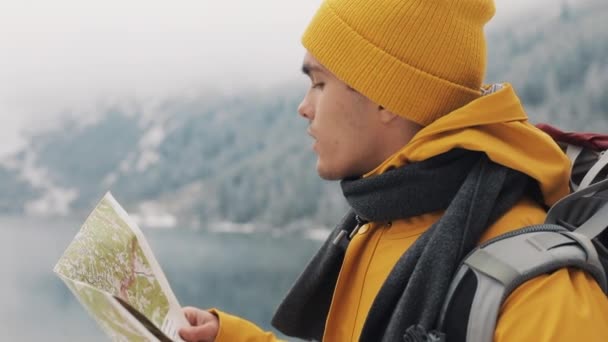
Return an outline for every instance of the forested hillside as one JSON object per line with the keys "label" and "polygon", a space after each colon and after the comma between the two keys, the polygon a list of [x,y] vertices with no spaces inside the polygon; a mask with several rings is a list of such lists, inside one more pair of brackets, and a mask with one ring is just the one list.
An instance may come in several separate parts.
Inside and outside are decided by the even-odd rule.
{"label": "forested hillside", "polygon": [[[338,184],[319,181],[314,168],[315,158],[310,149],[310,140],[306,133],[306,121],[297,116],[296,109],[305,88],[296,82],[264,90],[248,90],[237,95],[225,96],[202,92],[196,96],[176,96],[151,106],[117,103],[105,107],[86,123],[72,120],[51,129],[31,135],[27,148],[2,162],[0,169],[0,189],[3,193],[0,209],[3,213],[54,214],[86,213],[108,188],[131,211],[161,211],[176,216],[182,226],[197,226],[224,221],[240,223],[253,222],[259,226],[288,227],[311,223],[315,226],[330,226],[341,216],[345,208]],[[575,8],[564,6],[559,16],[537,19],[533,14],[489,34],[488,82],[511,82],[523,100],[532,121],[550,122],[567,129],[607,131],[608,122],[608,28],[604,21],[608,16],[608,2],[597,0]]]}

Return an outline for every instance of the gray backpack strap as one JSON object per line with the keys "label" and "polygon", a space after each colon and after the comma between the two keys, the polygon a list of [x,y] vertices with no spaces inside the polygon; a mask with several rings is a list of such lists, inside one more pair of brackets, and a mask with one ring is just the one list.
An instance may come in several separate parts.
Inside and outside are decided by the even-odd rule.
{"label": "gray backpack strap", "polygon": [[[571,161],[572,165],[572,166],[573,171],[575,167],[579,165],[578,159],[584,149],[581,146],[571,145],[570,144],[565,147],[565,152],[569,160]],[[577,190],[579,185],[575,183],[574,182],[572,178],[570,180],[570,186],[573,191]],[[586,173],[589,168],[587,167],[586,167],[584,172]]]}
{"label": "gray backpack strap", "polygon": [[608,164],[608,153],[602,152],[599,157],[596,163],[592,166],[584,177],[579,185],[579,189],[585,188],[589,186],[597,178],[600,173]]}
{"label": "gray backpack strap", "polygon": [[552,206],[549,211],[544,225],[534,226],[509,233],[491,240],[472,251],[464,260],[452,281],[438,321],[438,330],[446,333],[449,341],[492,342],[500,308],[504,300],[521,284],[540,275],[550,273],[565,267],[574,267],[585,271],[594,277],[604,293],[608,294],[608,152],[589,147],[583,147],[557,141],[572,162],[570,185],[573,192]]}
{"label": "gray backpack strap", "polygon": [[[466,336],[458,336],[454,340],[465,340],[469,342],[492,342],[499,311],[503,302],[515,288],[528,280],[564,267],[576,267],[592,274],[605,292],[608,288],[606,277],[597,253],[589,238],[556,225],[541,225],[529,227],[497,237],[480,246],[466,257],[451,283],[446,300],[440,315],[439,329],[446,332],[450,339],[449,319],[453,320],[455,315],[448,312],[454,298],[460,296],[460,285],[467,274],[475,276],[476,280],[468,317],[456,317],[462,324],[466,324]],[[456,312],[467,311],[456,309]]]}
{"label": "gray backpack strap", "polygon": [[557,202],[549,211],[546,218],[546,223],[561,225],[570,229],[591,239],[594,239],[608,227],[608,178],[580,189]]}
{"label": "gray backpack strap", "polygon": [[598,151],[580,146],[569,144],[562,144],[560,145],[571,162],[572,165],[571,172],[570,186],[572,191],[575,192],[594,183],[595,180],[600,180],[606,177],[608,162],[608,154],[604,151]]}

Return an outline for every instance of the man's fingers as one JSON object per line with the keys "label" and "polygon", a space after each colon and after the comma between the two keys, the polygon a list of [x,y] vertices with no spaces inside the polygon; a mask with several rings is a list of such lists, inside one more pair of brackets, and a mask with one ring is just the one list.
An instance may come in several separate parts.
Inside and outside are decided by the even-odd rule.
{"label": "man's fingers", "polygon": [[190,324],[194,326],[199,324],[197,319],[198,315],[199,309],[192,307],[183,307],[182,310],[186,318]]}
{"label": "man's fingers", "polygon": [[191,326],[182,328],[179,332],[181,337],[188,342],[210,342],[214,341],[219,329],[219,323],[217,317],[210,312],[193,307],[184,307],[182,310],[186,318]]}
{"label": "man's fingers", "polygon": [[215,337],[216,337],[218,328],[217,325],[211,322],[205,324],[197,326],[186,327],[182,328],[179,332],[181,337],[185,340],[189,342],[201,342],[214,341]]}

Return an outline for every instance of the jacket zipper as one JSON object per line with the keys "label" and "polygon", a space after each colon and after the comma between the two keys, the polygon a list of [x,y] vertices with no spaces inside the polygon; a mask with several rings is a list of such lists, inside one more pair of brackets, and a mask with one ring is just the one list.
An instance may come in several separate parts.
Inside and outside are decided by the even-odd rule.
{"label": "jacket zipper", "polygon": [[357,221],[357,225],[349,235],[348,238],[348,240],[352,240],[352,239],[357,233],[361,227],[369,222],[361,218],[360,216],[356,215],[355,216],[355,220]]}

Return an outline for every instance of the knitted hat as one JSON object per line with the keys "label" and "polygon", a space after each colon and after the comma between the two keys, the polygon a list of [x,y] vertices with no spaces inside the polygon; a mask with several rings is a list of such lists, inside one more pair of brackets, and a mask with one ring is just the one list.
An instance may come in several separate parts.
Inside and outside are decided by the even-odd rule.
{"label": "knitted hat", "polygon": [[302,43],[317,60],[340,79],[373,101],[393,112],[424,126],[479,97],[486,66],[486,50],[483,26],[493,16],[495,9],[493,0],[325,0],[304,33]]}

